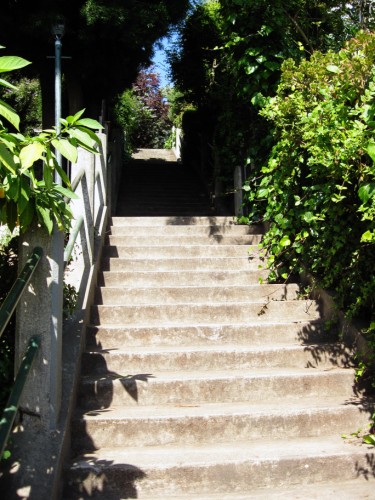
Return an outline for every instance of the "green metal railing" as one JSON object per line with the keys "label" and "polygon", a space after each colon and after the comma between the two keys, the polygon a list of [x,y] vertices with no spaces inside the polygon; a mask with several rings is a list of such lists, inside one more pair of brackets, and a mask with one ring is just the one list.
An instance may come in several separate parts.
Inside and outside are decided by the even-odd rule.
{"label": "green metal railing", "polygon": [[[34,358],[40,346],[40,339],[36,336],[31,338],[26,349],[24,356],[17,374],[8,400],[0,422],[0,460],[2,456],[14,423],[23,389]],[[36,247],[27,261],[19,276],[12,287],[0,308],[0,338],[3,333],[11,318],[23,294],[26,289],[37,266],[43,254],[43,249]]]}

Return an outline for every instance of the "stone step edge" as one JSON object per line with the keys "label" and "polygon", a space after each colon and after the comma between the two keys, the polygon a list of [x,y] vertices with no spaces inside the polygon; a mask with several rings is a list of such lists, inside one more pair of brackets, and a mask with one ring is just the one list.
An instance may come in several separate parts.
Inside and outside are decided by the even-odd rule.
{"label": "stone step edge", "polygon": [[[303,398],[299,397],[288,399],[288,407],[283,407],[276,402],[262,402],[258,403],[244,402],[236,402],[189,404],[146,405],[141,407],[109,407],[102,410],[86,410],[82,408],[77,408],[73,416],[73,421],[88,421],[101,423],[109,421],[125,422],[129,420],[152,420],[175,419],[186,419],[206,417],[249,416],[249,417],[268,416],[275,417],[280,416],[285,417],[307,413],[329,412],[335,413],[339,410],[351,411],[356,410],[362,414],[367,412],[369,423],[375,404],[375,400],[364,398],[354,397],[349,400],[339,397],[328,396],[319,398],[310,396]],[[357,429],[343,429],[343,432],[353,432]]]}
{"label": "stone step edge", "polygon": [[175,324],[161,325],[158,327],[147,325],[141,325],[138,323],[133,324],[121,325],[111,323],[98,325],[90,322],[88,323],[87,328],[97,330],[103,330],[120,331],[124,329],[129,330],[169,330],[178,328],[179,329],[191,329],[195,331],[203,328],[217,331],[219,328],[221,332],[225,328],[235,329],[236,328],[262,328],[293,325],[294,326],[308,327],[312,325],[322,326],[325,323],[323,319],[313,319],[311,320],[292,321],[294,320],[265,321],[261,323],[257,322],[249,321],[245,323],[227,323],[223,322],[219,324],[205,323],[195,323],[181,325],[181,324]]}
{"label": "stone step edge", "polygon": [[[194,494],[174,496],[168,495],[168,500],[251,500],[282,500],[331,500],[335,498],[342,500],[370,500],[373,496],[375,484],[369,479],[358,477],[360,478],[349,480],[343,480],[341,477],[337,482],[331,481],[315,482],[311,484],[300,484],[288,487],[279,487],[275,488],[271,487],[256,488],[251,490],[251,498],[248,493],[242,492],[207,494]],[[165,496],[154,495],[151,497],[142,495],[139,499],[146,500],[156,500],[160,499],[165,500]]]}
{"label": "stone step edge", "polygon": [[273,353],[281,351],[288,352],[292,355],[297,351],[307,351],[320,350],[324,349],[324,352],[328,352],[331,348],[336,354],[340,354],[344,351],[351,352],[350,348],[343,343],[334,343],[330,342],[324,343],[319,343],[301,344],[297,342],[291,344],[253,345],[251,344],[238,346],[237,344],[213,345],[193,345],[195,344],[172,346],[164,346],[160,345],[152,347],[148,345],[136,347],[132,346],[126,347],[123,349],[111,350],[106,350],[105,347],[94,349],[87,349],[83,352],[87,355],[94,354],[99,354],[111,356],[143,355],[176,354],[184,354],[205,353],[209,354],[232,353],[243,353],[247,354],[252,353],[255,355],[258,353]]}
{"label": "stone step edge", "polygon": [[349,444],[338,435],[319,438],[297,438],[277,441],[271,440],[253,440],[230,444],[205,445],[204,447],[186,445],[182,446],[174,445],[166,445],[140,448],[136,447],[116,448],[102,448],[92,453],[88,453],[72,461],[72,468],[93,468],[100,469],[102,459],[104,464],[111,462],[110,467],[118,467],[122,465],[126,468],[136,466],[146,470],[150,468],[165,470],[171,467],[186,466],[191,467],[210,466],[218,464],[233,464],[246,462],[261,463],[279,463],[283,461],[290,462],[294,460],[301,460],[307,463],[313,458],[330,461],[334,457],[351,457],[360,456],[375,460],[375,454],[372,447],[364,444]]}
{"label": "stone step edge", "polygon": [[148,373],[139,375],[130,373],[123,374],[109,372],[104,374],[95,373],[86,375],[82,374],[81,381],[84,383],[94,382],[98,381],[105,382],[114,382],[123,379],[128,380],[129,378],[150,384],[158,384],[202,381],[203,382],[210,382],[243,380],[277,379],[299,380],[303,377],[319,378],[326,377],[333,377],[337,375],[353,376],[353,384],[355,372],[354,368],[343,368],[335,366],[331,368],[292,368],[288,367],[284,368],[280,367],[235,369],[227,369],[219,370],[215,369],[207,370],[178,370],[162,371],[158,370],[155,374]]}

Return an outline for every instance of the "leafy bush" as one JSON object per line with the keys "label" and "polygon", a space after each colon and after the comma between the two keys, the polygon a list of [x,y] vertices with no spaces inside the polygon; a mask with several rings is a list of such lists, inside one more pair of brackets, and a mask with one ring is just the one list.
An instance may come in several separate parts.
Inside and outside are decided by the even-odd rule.
{"label": "leafy bush", "polygon": [[314,53],[309,60],[297,65],[292,59],[283,63],[281,81],[276,95],[260,113],[274,125],[277,141],[267,165],[262,168],[260,176],[249,179],[245,188],[251,208],[251,217],[258,218],[262,216],[272,224],[264,239],[263,246],[269,253],[270,279],[283,279],[306,268],[318,277],[322,286],[336,292],[338,305],[345,308],[351,317],[366,315],[369,319],[374,316],[375,288],[374,244],[375,240],[375,141],[374,133],[375,119],[375,34],[361,32],[338,52]]}
{"label": "leafy bush", "polygon": [[119,98],[116,107],[116,118],[119,124],[124,130],[126,135],[127,153],[131,153],[135,148],[159,148],[163,149],[166,142],[171,131],[172,123],[168,115],[168,105],[160,87],[160,79],[158,74],[152,71],[142,70],[141,71],[131,89],[124,91]]}

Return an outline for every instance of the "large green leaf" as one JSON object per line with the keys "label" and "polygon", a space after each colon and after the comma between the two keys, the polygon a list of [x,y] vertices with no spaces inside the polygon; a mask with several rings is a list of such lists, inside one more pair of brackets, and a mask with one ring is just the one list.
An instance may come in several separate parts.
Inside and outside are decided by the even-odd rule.
{"label": "large green leaf", "polygon": [[0,73],[12,71],[22,68],[32,63],[20,57],[16,56],[1,56],[0,59]]}
{"label": "large green leaf", "polygon": [[78,151],[77,153],[77,148],[70,143],[67,139],[54,139],[53,141],[52,139],[52,144],[55,148],[58,151],[69,161],[73,163],[77,162]]}
{"label": "large green leaf", "polygon": [[16,173],[17,167],[14,161],[13,156],[9,150],[4,144],[0,142],[0,160],[7,169],[14,174]]}
{"label": "large green leaf", "polygon": [[53,222],[51,218],[50,211],[51,210],[48,210],[44,207],[38,204],[38,202],[37,201],[36,208],[37,214],[40,222],[42,223],[49,233],[50,234],[52,233],[53,227]]}
{"label": "large green leaf", "polygon": [[19,117],[13,108],[6,103],[4,101],[0,100],[0,115],[7,119],[18,131],[19,127],[20,119]]}
{"label": "large green leaf", "polygon": [[88,118],[83,118],[85,119],[81,119],[76,122],[77,125],[85,127],[96,130],[100,130],[104,128],[103,127],[98,121]]}
{"label": "large green leaf", "polygon": [[55,185],[54,188],[54,190],[60,193],[64,196],[70,199],[78,199],[79,197],[74,192],[69,189],[65,188],[64,187],[59,185]]}
{"label": "large green leaf", "polygon": [[68,134],[78,140],[83,146],[87,146],[90,148],[94,148],[94,147],[96,143],[89,134],[84,131],[77,128],[73,128],[69,130],[68,129]]}
{"label": "large green leaf", "polygon": [[22,149],[19,156],[21,161],[22,169],[23,170],[30,168],[37,160],[41,159],[45,150],[45,146],[38,142],[34,142],[29,144]]}

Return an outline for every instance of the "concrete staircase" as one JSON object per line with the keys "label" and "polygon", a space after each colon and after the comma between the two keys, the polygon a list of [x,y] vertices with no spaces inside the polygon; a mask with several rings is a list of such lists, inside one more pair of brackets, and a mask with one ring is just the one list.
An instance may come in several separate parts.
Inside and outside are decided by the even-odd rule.
{"label": "concrete staircase", "polygon": [[371,410],[364,399],[356,393],[350,352],[342,344],[330,342],[324,332],[318,302],[299,298],[298,285],[259,285],[259,278],[266,276],[257,250],[262,228],[237,226],[230,217],[180,216],[114,217],[109,228],[107,245],[104,250],[102,279],[98,288],[82,364],[82,376],[75,417],[72,423],[72,458],[66,469],[64,495],[65,500],[96,498],[109,500],[130,498],[151,499],[237,500],[244,499],[374,498],[375,457],[372,449],[342,440],[341,435],[367,426]]}

